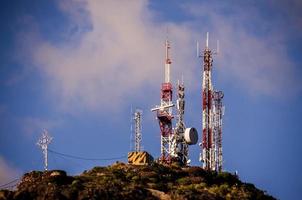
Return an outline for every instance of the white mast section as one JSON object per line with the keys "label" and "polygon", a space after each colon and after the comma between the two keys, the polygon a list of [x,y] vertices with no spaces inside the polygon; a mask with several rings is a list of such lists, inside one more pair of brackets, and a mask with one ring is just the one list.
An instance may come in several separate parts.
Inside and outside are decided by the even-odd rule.
{"label": "white mast section", "polygon": [[134,127],[135,134],[134,132],[135,138],[135,150],[136,152],[140,152],[142,149],[141,145],[142,137],[142,110],[136,109],[135,111],[133,121],[134,119],[134,123],[135,129]]}
{"label": "white mast section", "polygon": [[165,83],[169,83],[170,81],[170,69],[171,61],[169,57],[169,53],[170,45],[168,40],[167,39],[165,44],[166,48],[165,61],[165,78],[164,76]]}
{"label": "white mast section", "polygon": [[207,32],[206,37],[206,49],[210,48],[209,47],[209,32]]}
{"label": "white mast section", "polygon": [[41,147],[44,157],[44,170],[47,171],[48,169],[48,146],[51,142],[53,138],[49,136],[47,130],[44,129],[42,133],[42,137],[38,140],[37,145]]}

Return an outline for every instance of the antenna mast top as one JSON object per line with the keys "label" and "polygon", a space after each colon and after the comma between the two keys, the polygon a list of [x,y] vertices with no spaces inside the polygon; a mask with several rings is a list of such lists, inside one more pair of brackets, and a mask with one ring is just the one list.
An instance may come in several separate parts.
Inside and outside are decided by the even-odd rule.
{"label": "antenna mast top", "polygon": [[166,64],[171,64],[171,60],[169,54],[169,49],[171,48],[170,45],[169,41],[167,39],[165,44],[166,50],[166,56],[165,61],[166,59]]}
{"label": "antenna mast top", "polygon": [[169,52],[171,47],[170,48],[170,44],[168,40],[166,40],[165,45],[165,78],[164,76],[165,80],[165,83],[169,83],[170,81],[170,66],[172,62],[171,61]]}
{"label": "antenna mast top", "polygon": [[208,49],[209,45],[209,32],[207,32],[206,37],[206,49]]}

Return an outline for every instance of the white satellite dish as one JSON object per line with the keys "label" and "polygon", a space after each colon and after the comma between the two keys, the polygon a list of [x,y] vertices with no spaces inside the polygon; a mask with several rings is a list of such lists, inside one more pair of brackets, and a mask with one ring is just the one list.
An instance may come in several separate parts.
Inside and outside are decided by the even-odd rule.
{"label": "white satellite dish", "polygon": [[191,145],[195,145],[197,143],[198,139],[198,133],[196,129],[192,127],[193,128],[187,128],[185,129],[184,138],[187,144]]}

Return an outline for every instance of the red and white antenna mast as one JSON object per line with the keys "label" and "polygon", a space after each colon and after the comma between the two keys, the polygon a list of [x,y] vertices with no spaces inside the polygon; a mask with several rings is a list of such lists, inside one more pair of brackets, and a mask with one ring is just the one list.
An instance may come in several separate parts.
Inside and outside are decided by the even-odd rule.
{"label": "red and white antenna mast", "polygon": [[166,40],[165,45],[165,70],[164,83],[162,83],[161,88],[161,102],[160,106],[156,106],[155,108],[151,109],[151,111],[157,111],[157,118],[159,123],[161,134],[161,151],[160,162],[168,164],[171,163],[171,140],[173,132],[172,125],[173,114],[172,113],[172,107],[174,106],[172,102],[172,85],[170,81],[170,73],[171,61],[169,53],[170,47],[171,49],[170,44],[168,40]]}
{"label": "red and white antenna mast", "polygon": [[213,90],[211,77],[212,67],[212,53],[208,45],[209,39],[209,35],[207,32],[206,45],[203,56],[203,58],[204,63],[203,70],[202,95],[202,150],[202,154],[203,168],[207,170],[209,170],[212,162],[212,156],[213,152],[212,145],[212,138],[211,119],[212,111],[211,113],[212,99],[212,92]]}
{"label": "red and white antenna mast", "polygon": [[[212,110],[212,93],[213,89],[211,77],[212,67],[212,52],[209,48],[209,35],[207,32],[206,44],[205,48],[203,52],[203,55],[198,55],[203,58],[203,72],[202,91],[202,143],[200,143],[202,151],[201,156],[200,154],[200,159],[203,163],[203,168],[207,170],[210,170],[212,165],[213,160],[213,149],[212,126],[211,122]],[[198,48],[197,51],[199,51]]]}
{"label": "red and white antenna mast", "polygon": [[[203,70],[202,93],[202,143],[200,143],[201,149],[200,159],[203,163],[203,169],[208,170],[222,171],[222,124],[223,108],[222,103],[223,93],[220,91],[214,91],[211,78],[212,76],[212,66],[213,60],[212,58],[213,54],[217,54],[219,50],[219,44],[217,40],[217,49],[214,53],[209,47],[209,33],[207,33],[206,46],[203,52],[203,55],[198,56],[203,57]],[[197,49],[199,55],[199,51],[197,47]]]}

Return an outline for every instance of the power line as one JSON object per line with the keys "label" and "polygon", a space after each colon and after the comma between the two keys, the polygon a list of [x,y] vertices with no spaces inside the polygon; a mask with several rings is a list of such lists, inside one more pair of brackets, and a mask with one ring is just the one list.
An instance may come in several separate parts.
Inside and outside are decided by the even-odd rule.
{"label": "power line", "polygon": [[[58,152],[51,149],[47,149],[48,152],[59,155],[65,157],[81,160],[94,161],[106,161],[122,159],[128,157],[126,156],[115,157],[107,158],[89,158],[77,156],[67,154]],[[21,179],[17,178],[7,183],[0,185],[0,188],[3,189],[14,187],[18,184],[15,183]],[[11,185],[12,184],[14,185]]]}
{"label": "power line", "polygon": [[[56,159],[56,158],[61,159],[63,159],[58,162],[61,164],[62,164],[61,162],[62,160],[72,166],[76,166],[81,167],[81,168],[86,167],[85,163],[82,162],[82,160],[71,158],[64,156],[56,154],[51,154],[55,156],[51,156],[51,158]],[[62,165],[57,165],[60,166]],[[92,162],[94,162],[93,160]]]}
{"label": "power line", "polygon": [[2,189],[7,188],[11,187],[12,186],[8,186],[13,183],[14,183],[20,179],[18,178],[16,179],[15,179],[5,184],[1,185],[0,184],[0,188],[4,188]]}
{"label": "power line", "polygon": [[9,185],[5,187],[0,188],[2,190],[12,190],[19,184],[15,184],[13,185]]}
{"label": "power line", "polygon": [[48,151],[54,154],[60,155],[62,156],[71,158],[76,159],[82,160],[97,161],[107,161],[121,159],[126,158],[126,156],[115,157],[109,158],[88,158],[77,156],[67,154],[58,152],[50,149],[48,149]]}

